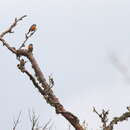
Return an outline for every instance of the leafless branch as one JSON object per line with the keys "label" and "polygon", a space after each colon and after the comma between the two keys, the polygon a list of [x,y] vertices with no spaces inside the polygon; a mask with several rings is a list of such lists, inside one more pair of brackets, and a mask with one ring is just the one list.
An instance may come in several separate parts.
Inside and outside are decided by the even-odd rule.
{"label": "leafless branch", "polygon": [[20,122],[21,112],[20,112],[17,119],[13,121],[14,127],[13,125],[13,130],[16,130],[16,128]]}
{"label": "leafless branch", "polygon": [[[29,110],[29,117],[31,124],[32,128],[31,126],[31,130],[41,130],[39,129],[44,130],[51,130],[51,129],[53,125],[53,124],[49,126],[49,125],[51,121],[50,119],[46,124],[45,124],[41,126],[39,124],[39,116],[36,116],[36,113],[34,111],[30,112]],[[50,128],[47,128],[48,127]]]}
{"label": "leafless branch", "polygon": [[11,51],[12,53],[17,54],[16,49],[15,48],[10,46],[4,39],[0,37],[0,41],[4,44],[3,45],[7,47],[7,49]]}
{"label": "leafless branch", "polygon": [[30,33],[29,37],[25,32],[25,39],[21,45],[19,49],[22,49],[20,48],[25,47],[25,44],[30,37],[35,33],[35,31],[31,33]]}
{"label": "leafless branch", "polygon": [[29,117],[31,124],[32,128],[31,126],[31,130],[36,130],[34,129],[39,127],[39,122],[38,119],[39,121],[39,116],[36,116],[35,112],[33,110],[31,115],[31,112],[29,110]]}
{"label": "leafless branch", "polygon": [[[50,119],[43,127],[42,125],[42,130],[46,130],[49,125],[51,121]],[[53,124],[48,128],[51,129],[53,125]]]}
{"label": "leafless branch", "polygon": [[18,22],[24,20],[22,19],[28,16],[26,15],[23,16],[19,18],[15,18],[14,22],[13,22],[9,28],[0,34],[0,37],[3,38],[5,34],[6,35],[8,33],[15,33],[11,30],[17,25]]}
{"label": "leafless branch", "polygon": [[103,125],[102,126],[103,130],[105,130],[107,126],[108,118],[107,117],[109,113],[109,110],[105,111],[104,108],[100,114],[99,114],[95,108],[94,106],[93,108],[93,112],[95,112],[99,117]]}
{"label": "leafless branch", "polygon": [[[4,35],[8,33],[12,32],[13,27],[15,27],[18,21],[22,20],[25,16],[23,16],[19,19],[15,19],[15,21],[10,27],[10,28],[3,32],[0,36],[0,40],[3,44],[8,49],[13,53],[17,56],[15,57],[20,57],[22,56],[27,58],[30,62],[35,73],[36,79],[26,70],[24,64],[25,66],[24,59],[22,62],[19,58],[20,64],[19,63],[18,67],[21,71],[22,72],[27,74],[27,75],[33,83],[38,89],[41,94],[45,99],[47,103],[54,107],[57,114],[61,114],[65,119],[69,121],[76,130],[83,130],[83,129],[82,125],[80,125],[78,117],[77,117],[73,114],[70,112],[65,110],[64,106],[60,103],[59,99],[54,95],[53,91],[50,87],[45,78],[43,73],[40,68],[37,62],[37,61],[33,55],[33,46],[31,45],[27,48],[29,49],[20,49],[16,50],[14,47],[10,47],[10,46],[3,38]],[[38,83],[36,81],[37,79]],[[39,85],[40,83],[41,87]]]}

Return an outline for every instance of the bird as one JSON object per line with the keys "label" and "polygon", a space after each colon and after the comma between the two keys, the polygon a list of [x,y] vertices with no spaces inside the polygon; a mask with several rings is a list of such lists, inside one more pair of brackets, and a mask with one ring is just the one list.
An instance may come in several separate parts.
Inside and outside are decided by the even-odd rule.
{"label": "bird", "polygon": [[37,28],[36,25],[37,24],[35,24],[31,25],[31,27],[29,29],[28,33],[26,34],[29,34],[31,32],[35,32]]}

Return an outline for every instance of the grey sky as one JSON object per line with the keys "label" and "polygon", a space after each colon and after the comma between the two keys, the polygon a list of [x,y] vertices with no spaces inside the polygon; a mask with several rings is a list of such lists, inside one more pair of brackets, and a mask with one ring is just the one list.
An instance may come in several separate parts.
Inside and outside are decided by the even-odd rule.
{"label": "grey sky", "polygon": [[[20,1],[16,0],[5,0],[1,2],[0,16],[1,22],[0,31],[7,28],[16,16],[28,15],[28,17],[16,27],[15,34],[8,35],[6,38],[12,45],[18,46],[24,39],[24,34],[31,24],[35,23],[38,25],[38,29],[35,35],[27,43],[33,43],[35,48],[34,53],[46,77],[51,73],[53,73],[56,84],[54,90],[56,94],[67,109],[76,114],[82,121],[85,120],[89,123],[89,128],[96,129],[100,126],[97,116],[92,111],[92,106],[94,106],[100,110],[104,108],[111,110],[110,118],[114,116],[118,116],[126,111],[126,106],[130,105],[129,101],[130,99],[130,85],[122,74],[111,63],[109,56],[110,52],[115,53],[122,63],[129,67],[130,63],[130,2],[127,0],[111,0],[107,1],[103,0],[50,0],[47,1],[43,0],[24,0]],[[0,57],[1,60],[0,65],[0,73],[1,71],[0,80],[1,84],[0,99],[1,104],[0,115],[0,129],[10,129],[12,124],[13,117],[17,115],[21,109],[23,113],[23,125],[20,129],[28,129],[29,125],[27,115],[27,110],[32,107],[37,113],[41,115],[41,120],[47,121],[51,118],[54,123],[55,123],[57,130],[66,130],[68,123],[61,117],[56,115],[53,108],[48,105],[44,101],[27,77],[20,72],[16,67],[17,63],[16,58],[1,45],[0,50],[1,54]],[[118,125],[114,130],[123,130],[121,129],[129,130],[130,126],[130,122],[125,122]]]}

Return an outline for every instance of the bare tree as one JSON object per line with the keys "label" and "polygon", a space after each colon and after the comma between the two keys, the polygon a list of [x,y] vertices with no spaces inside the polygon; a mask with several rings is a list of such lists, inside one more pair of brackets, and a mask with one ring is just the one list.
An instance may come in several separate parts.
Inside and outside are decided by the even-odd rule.
{"label": "bare tree", "polygon": [[[40,94],[43,96],[47,103],[54,107],[57,114],[61,114],[65,119],[69,121],[72,126],[77,130],[83,130],[83,128],[79,121],[78,117],[73,114],[65,109],[63,105],[61,104],[59,100],[55,95],[52,89],[52,87],[54,84],[54,82],[52,78],[50,76],[49,84],[47,81],[44,76],[43,71],[42,73],[41,69],[38,64],[36,59],[33,54],[33,46],[32,44],[28,45],[28,49],[22,48],[30,37],[35,33],[35,31],[31,32],[29,36],[26,32],[25,35],[25,39],[23,43],[21,43],[21,45],[19,49],[17,49],[14,47],[10,46],[10,45],[4,38],[6,35],[7,34],[15,32],[13,31],[14,27],[19,23],[17,22],[24,20],[22,19],[26,17],[26,15],[25,15],[19,18],[15,18],[15,19],[11,26],[6,30],[0,34],[0,40],[7,49],[11,52],[16,55],[16,57],[19,62],[19,63],[17,66],[19,70],[23,73],[27,75],[32,82],[34,86],[38,89]],[[35,76],[32,75],[25,66],[26,64],[25,58],[27,58],[31,64],[32,66],[33,71],[35,72]]]}
{"label": "bare tree", "polygon": [[[56,114],[61,114],[75,129],[76,130],[85,130],[87,129],[87,125],[86,122],[83,122],[83,124],[80,124],[80,122],[77,116],[66,110],[54,93],[52,89],[52,88],[54,85],[54,81],[52,75],[49,76],[49,81],[47,81],[37,62],[37,59],[34,57],[33,52],[33,44],[29,44],[27,49],[23,48],[28,39],[32,37],[36,30],[34,27],[31,32],[30,28],[28,32],[29,33],[25,33],[25,38],[21,44],[21,46],[17,49],[14,47],[10,46],[10,42],[9,44],[4,38],[7,34],[14,33],[14,31],[13,30],[16,25],[26,17],[26,15],[23,16],[19,18],[15,18],[14,22],[9,26],[9,28],[4,31],[0,34],[0,40],[6,48],[15,55],[19,63],[17,66],[20,71],[26,75],[30,79],[34,86],[44,98],[48,104],[49,104],[56,109],[55,110]],[[113,120],[109,121],[108,122],[108,117],[109,111],[105,111],[104,108],[101,113],[97,113],[99,112],[94,108],[93,107],[93,111],[97,114],[100,119],[102,123],[102,129],[105,130],[113,130],[114,126],[115,125],[120,122],[126,120],[130,117],[130,107],[127,107],[128,111],[124,113],[119,117],[114,117]],[[32,126],[31,130],[37,130],[40,128],[39,125],[38,118],[33,111],[32,116],[30,113],[29,115]],[[26,68],[26,63],[28,62],[24,59],[28,59],[28,60],[31,64],[33,72],[34,70],[35,76],[33,76],[31,72]],[[13,130],[16,130],[16,128],[20,121],[19,122],[21,113],[20,115],[19,113],[18,119],[15,122],[14,120],[14,125]],[[48,121],[47,124],[42,127],[42,130],[45,130],[47,127],[49,123]],[[51,129],[51,126],[48,128]]]}

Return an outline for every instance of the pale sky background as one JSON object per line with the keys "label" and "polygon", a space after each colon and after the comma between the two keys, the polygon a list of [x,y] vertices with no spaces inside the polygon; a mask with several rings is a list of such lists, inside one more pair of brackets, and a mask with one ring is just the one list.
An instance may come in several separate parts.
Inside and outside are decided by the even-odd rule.
{"label": "pale sky background", "polygon": [[[28,29],[31,24],[36,23],[38,27],[36,34],[27,43],[34,43],[34,53],[46,77],[52,72],[55,80],[55,86],[53,90],[65,107],[65,108],[78,116],[81,121],[86,120],[88,123],[89,130],[95,130],[100,129],[100,124],[99,119],[96,114],[92,112],[92,107],[95,106],[98,110],[105,109],[110,109],[110,119],[115,116],[119,116],[126,111],[126,106],[130,105],[130,84],[124,75],[118,71],[118,69],[112,64],[109,56],[111,53],[117,56],[122,63],[128,67],[128,75],[130,75],[130,0],[45,0],[1,0],[0,17],[0,31],[2,31],[8,27],[13,21],[15,17],[19,17],[25,14],[29,16],[23,20],[25,21],[19,23],[15,30],[15,34],[8,35],[6,38],[13,46],[19,47],[21,42],[24,40],[24,34]],[[11,130],[13,118],[17,116],[20,110],[22,111],[22,118],[18,130],[26,130],[30,128],[30,125],[28,115],[28,110],[33,108],[40,116],[41,122],[46,123],[50,118],[57,130],[67,130],[68,126],[68,122],[59,115],[56,115],[54,109],[47,104],[39,94],[27,77],[17,69],[17,62],[14,55],[13,55],[2,46],[0,46],[1,55],[0,56],[0,81],[1,85],[0,94],[0,129],[7,130]],[[115,128],[115,130],[130,130],[130,120],[120,123]]]}

